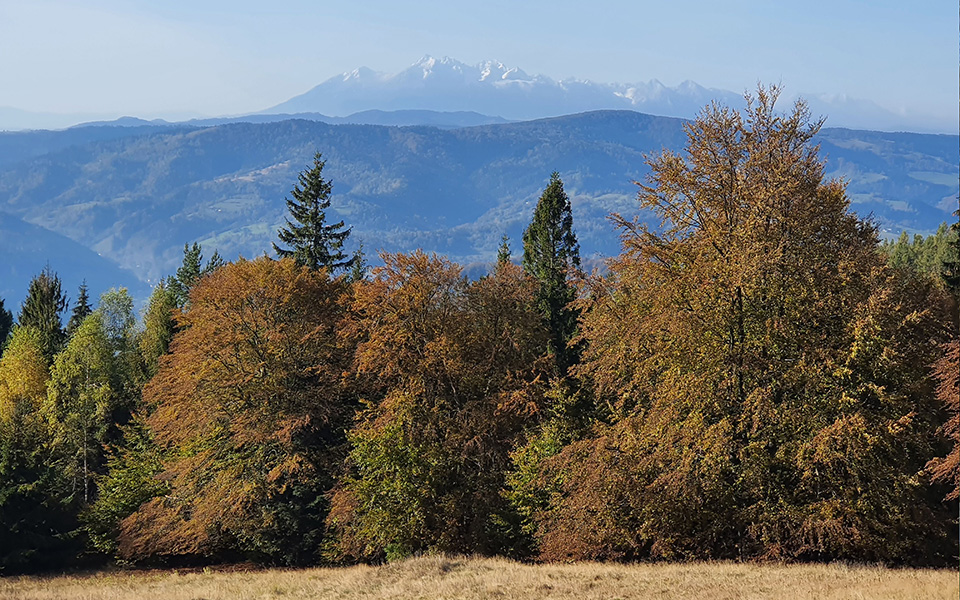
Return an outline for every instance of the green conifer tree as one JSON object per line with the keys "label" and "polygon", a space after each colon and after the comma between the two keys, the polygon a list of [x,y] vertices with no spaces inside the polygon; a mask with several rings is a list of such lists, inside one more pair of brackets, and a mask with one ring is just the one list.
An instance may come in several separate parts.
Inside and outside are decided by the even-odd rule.
{"label": "green conifer tree", "polygon": [[509,246],[509,237],[505,234],[503,234],[500,245],[498,249],[497,264],[498,269],[503,267],[511,262],[511,250]]}
{"label": "green conifer tree", "polygon": [[349,270],[357,259],[356,255],[348,259],[343,251],[344,242],[350,235],[352,228],[345,228],[343,220],[330,225],[326,225],[326,211],[331,205],[332,182],[322,177],[322,170],[325,164],[319,152],[315,154],[313,167],[300,173],[298,181],[291,193],[293,199],[285,199],[288,210],[296,224],[287,219],[287,225],[278,231],[279,240],[290,248],[281,248],[275,242],[272,246],[279,257],[291,257],[299,264],[314,270],[325,268],[333,275],[339,270]]}
{"label": "green conifer tree", "polygon": [[60,350],[65,340],[65,336],[61,320],[61,315],[67,307],[67,298],[62,292],[61,281],[48,265],[44,270],[31,281],[27,297],[24,302],[17,320],[20,327],[31,327],[38,330],[42,338],[43,353],[48,363],[52,363],[54,355]]}
{"label": "green conifer tree", "polygon": [[567,369],[576,362],[577,350],[568,346],[576,331],[578,314],[567,306],[575,297],[575,290],[568,280],[569,271],[580,269],[579,245],[574,233],[571,205],[558,173],[554,172],[535,209],[532,221],[523,234],[523,254],[522,265],[525,271],[539,282],[537,304],[551,332],[550,349],[555,358],[560,374],[565,374]]}
{"label": "green conifer tree", "polygon": [[4,307],[4,302],[2,298],[0,298],[0,355],[1,355],[13,326],[13,317],[11,312]]}
{"label": "green conifer tree", "polygon": [[176,274],[167,281],[166,286],[172,294],[177,307],[183,309],[188,306],[190,290],[196,285],[200,278],[214,271],[224,265],[224,261],[216,250],[205,266],[203,264],[202,246],[196,242],[191,245],[185,243],[183,261]]}
{"label": "green conifer tree", "polygon": [[361,243],[359,247],[355,252],[353,256],[348,278],[349,282],[357,282],[366,278],[368,267],[363,250],[363,244]]}
{"label": "green conifer tree", "polygon": [[93,310],[89,303],[88,289],[85,281],[79,286],[78,297],[67,326],[66,333],[67,338],[71,337],[82,322],[84,318],[93,312]]}

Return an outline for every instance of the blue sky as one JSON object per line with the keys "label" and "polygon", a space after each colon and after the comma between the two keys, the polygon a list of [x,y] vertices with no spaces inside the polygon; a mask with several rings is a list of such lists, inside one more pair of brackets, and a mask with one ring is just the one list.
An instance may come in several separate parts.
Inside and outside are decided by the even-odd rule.
{"label": "blue sky", "polygon": [[656,78],[669,86],[691,79],[705,86],[740,91],[763,83],[782,82],[788,93],[828,93],[868,99],[893,110],[956,121],[958,110],[959,21],[956,1],[823,0],[746,2],[741,0],[652,2],[599,0],[572,2],[567,0],[512,2],[497,0],[468,3],[429,0],[344,2],[215,0],[122,1],[118,0],[0,0],[0,105],[41,112],[131,114],[141,116],[216,115],[252,112],[281,102],[336,74],[361,66],[388,72],[398,72],[425,54],[448,56],[473,64],[489,58],[555,78],[577,77],[602,82],[640,82]]}

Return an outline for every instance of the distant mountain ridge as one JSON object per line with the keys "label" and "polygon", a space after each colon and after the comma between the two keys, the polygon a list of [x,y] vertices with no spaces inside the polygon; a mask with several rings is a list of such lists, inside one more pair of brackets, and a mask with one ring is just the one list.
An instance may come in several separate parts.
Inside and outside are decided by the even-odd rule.
{"label": "distant mountain ridge", "polygon": [[[585,258],[607,257],[619,251],[619,238],[607,218],[612,211],[647,219],[638,210],[634,183],[646,175],[645,157],[666,148],[681,150],[686,142],[682,120],[625,111],[598,111],[548,119],[447,129],[428,126],[336,125],[294,118],[262,123],[229,123],[206,127],[168,126],[98,126],[61,131],[0,134],[0,213],[69,241],[148,283],[176,271],[185,242],[200,241],[209,254],[216,248],[228,259],[267,253],[285,216],[284,198],[318,149],[327,162],[324,174],[333,180],[333,217],[354,225],[354,242],[363,241],[373,260],[376,251],[434,250],[464,264],[493,261],[501,234],[510,235],[515,253],[538,196],[553,170],[559,171],[572,198],[576,229]],[[844,177],[855,212],[873,216],[888,233],[931,232],[956,209],[960,180],[960,136],[887,133],[825,128],[818,137],[828,177]],[[50,252],[30,251],[59,270],[72,251],[58,241]],[[26,281],[7,281],[0,288],[26,291]]]}
{"label": "distant mountain ridge", "polygon": [[[743,92],[707,88],[688,80],[671,88],[656,80],[631,84],[600,83],[579,79],[555,80],[542,75],[530,75],[521,69],[496,61],[484,61],[472,66],[448,57],[439,59],[425,56],[409,67],[395,74],[382,73],[363,67],[332,77],[300,95],[259,113],[266,114],[321,113],[331,115],[345,115],[367,110],[389,111],[415,109],[442,111],[472,111],[513,120],[526,120],[598,110],[631,110],[661,116],[693,118],[702,106],[714,101],[738,108],[743,105]],[[806,94],[798,94],[806,99],[814,115],[828,115],[830,126],[891,131],[956,132],[956,123],[941,123],[933,119],[903,115],[887,110],[868,100],[851,98],[841,94]]]}

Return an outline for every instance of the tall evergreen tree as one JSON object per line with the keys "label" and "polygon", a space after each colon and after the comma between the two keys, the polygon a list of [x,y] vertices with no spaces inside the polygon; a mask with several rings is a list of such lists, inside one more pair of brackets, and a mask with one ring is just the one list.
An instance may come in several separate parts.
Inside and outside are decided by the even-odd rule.
{"label": "tall evergreen tree", "polygon": [[509,237],[505,234],[503,234],[500,245],[498,249],[497,264],[498,269],[511,262],[511,250],[509,246]]}
{"label": "tall evergreen tree", "polygon": [[67,298],[62,292],[61,280],[48,266],[31,281],[27,297],[24,302],[17,320],[19,325],[23,327],[31,327],[38,330],[42,338],[43,353],[49,363],[52,363],[53,357],[60,349],[63,344],[65,336],[61,320],[61,315],[67,307]]}
{"label": "tall evergreen tree", "polygon": [[2,298],[0,298],[0,354],[2,354],[4,348],[8,337],[13,327],[13,317],[11,312],[4,307],[4,302]]}
{"label": "tall evergreen tree", "polygon": [[202,246],[196,242],[191,245],[185,243],[183,261],[175,276],[170,277],[166,285],[173,297],[177,307],[182,309],[188,306],[190,291],[202,277],[223,266],[224,262],[216,250],[213,255],[204,267],[203,263]]}
{"label": "tall evergreen tree", "polygon": [[84,318],[93,312],[93,310],[89,303],[88,289],[85,281],[79,286],[78,296],[66,329],[66,336],[70,338],[82,322]]}
{"label": "tall evergreen tree", "polygon": [[363,250],[363,245],[362,242],[354,253],[347,278],[351,282],[358,282],[366,278],[368,267]]}
{"label": "tall evergreen tree", "polygon": [[567,306],[575,297],[575,290],[568,280],[568,274],[572,269],[580,270],[579,244],[573,231],[573,220],[570,202],[558,173],[554,172],[535,209],[532,221],[523,234],[523,269],[540,283],[536,298],[537,304],[551,332],[550,350],[554,354],[557,366],[561,374],[565,374],[567,369],[576,362],[577,351],[567,346],[575,334],[577,322],[577,312]]}
{"label": "tall evergreen tree", "polygon": [[290,248],[280,248],[275,242],[273,248],[279,257],[291,257],[299,264],[313,270],[325,268],[332,274],[339,270],[349,270],[357,259],[356,255],[348,259],[343,251],[343,245],[353,229],[344,227],[344,220],[327,226],[326,221],[326,211],[331,204],[332,181],[322,178],[322,170],[325,164],[319,152],[315,154],[313,167],[300,173],[297,184],[292,191],[293,199],[285,199],[287,207],[296,224],[287,219],[287,225],[278,231],[278,238]]}

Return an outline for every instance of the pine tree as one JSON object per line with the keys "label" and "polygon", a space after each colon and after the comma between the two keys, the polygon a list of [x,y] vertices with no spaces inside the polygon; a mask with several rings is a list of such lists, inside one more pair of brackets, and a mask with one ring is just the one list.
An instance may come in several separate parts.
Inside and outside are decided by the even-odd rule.
{"label": "pine tree", "polygon": [[4,307],[4,302],[2,298],[0,298],[0,354],[2,354],[5,344],[13,326],[13,317],[11,312]]}
{"label": "pine tree", "polygon": [[332,182],[322,177],[322,170],[325,164],[319,152],[314,156],[314,166],[300,173],[298,183],[291,192],[293,199],[285,199],[287,207],[296,224],[287,219],[287,226],[278,230],[278,237],[289,249],[281,248],[275,242],[272,246],[279,257],[291,257],[299,264],[313,270],[325,268],[332,274],[339,270],[349,270],[356,260],[356,255],[348,260],[342,249],[345,241],[350,235],[352,228],[344,228],[344,221],[326,225],[326,211],[331,205]]}
{"label": "pine tree", "polygon": [[66,334],[67,338],[70,338],[82,322],[84,318],[93,312],[93,310],[89,303],[88,289],[85,280],[79,287],[78,297],[72,312],[71,317],[67,325]]}
{"label": "pine tree", "polygon": [[570,202],[558,173],[554,172],[535,209],[532,221],[523,234],[523,269],[540,283],[536,298],[538,306],[551,332],[550,350],[554,355],[560,373],[565,374],[567,369],[575,363],[577,351],[567,346],[576,332],[577,312],[567,307],[575,297],[575,290],[568,280],[568,273],[573,269],[580,270],[579,244],[573,231],[573,220]]}
{"label": "pine tree", "polygon": [[38,330],[42,338],[43,352],[48,362],[52,363],[54,355],[60,350],[65,338],[61,320],[61,313],[67,308],[67,297],[62,293],[61,280],[48,266],[31,281],[27,297],[24,302],[17,320],[20,327],[31,327]]}

